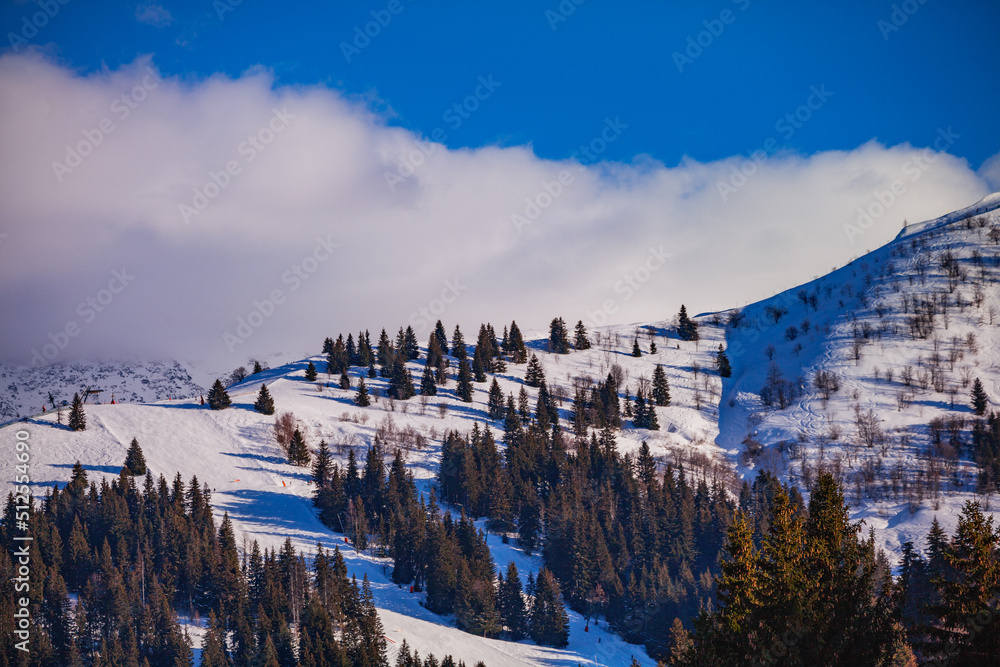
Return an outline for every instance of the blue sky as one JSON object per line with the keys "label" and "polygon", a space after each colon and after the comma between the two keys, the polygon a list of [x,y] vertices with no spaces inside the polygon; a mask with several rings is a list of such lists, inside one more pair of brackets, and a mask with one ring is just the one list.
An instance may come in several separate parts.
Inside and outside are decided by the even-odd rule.
{"label": "blue sky", "polygon": [[[450,148],[530,144],[541,158],[565,158],[596,134],[606,117],[618,117],[630,127],[601,157],[626,162],[643,153],[672,166],[685,155],[704,162],[749,152],[773,135],[781,145],[807,154],[830,149],[851,149],[873,138],[887,144],[930,145],[940,127],[950,127],[974,140],[957,142],[952,152],[968,159],[974,169],[1000,148],[1000,125],[995,121],[1000,102],[1000,41],[996,37],[1000,6],[997,2],[853,2],[821,3],[740,1],[687,3],[619,2],[440,2],[400,0],[393,15],[388,2],[270,3],[230,0],[151,3],[52,1],[60,9],[29,42],[46,47],[65,64],[85,73],[104,67],[115,69],[149,53],[162,73],[196,79],[222,72],[234,78],[257,66],[272,70],[277,85],[323,85],[366,99],[392,123],[429,136],[435,128],[445,129]],[[443,119],[444,112],[474,92],[478,77],[491,75],[501,86],[455,131]],[[806,102],[812,86],[826,86],[833,97],[790,137],[774,128],[777,122]],[[34,2],[7,3],[0,14],[9,53],[10,33],[23,34],[24,19],[42,10]],[[355,30],[374,20],[372,11],[389,21],[363,48],[344,56],[343,42],[354,46]],[[676,53],[695,56],[678,67]],[[700,38],[704,47],[689,47]]]}
{"label": "blue sky", "polygon": [[[254,355],[302,355],[328,334],[411,324],[424,340],[431,315],[473,331],[484,321],[541,330],[556,315],[589,325],[669,320],[683,303],[694,313],[740,306],[793,287],[892,239],[902,226],[965,207],[1000,187],[999,3],[927,1],[808,3],[721,0],[712,3],[438,2],[419,0],[311,3],[216,0],[153,2],[20,1],[0,6],[0,312],[19,313],[0,322],[0,359],[27,363],[69,327],[80,334],[46,360],[134,354],[211,357],[230,369]],[[88,305],[117,273],[135,278],[100,312]]]}

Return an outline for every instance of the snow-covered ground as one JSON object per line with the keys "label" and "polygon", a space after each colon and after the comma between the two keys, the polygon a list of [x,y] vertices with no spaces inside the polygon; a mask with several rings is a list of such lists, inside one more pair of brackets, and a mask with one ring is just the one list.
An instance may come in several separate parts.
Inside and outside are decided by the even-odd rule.
{"label": "snow-covered ground", "polygon": [[[592,349],[560,356],[543,351],[547,332],[525,332],[530,352],[538,355],[567,425],[575,384],[602,381],[617,365],[633,397],[641,378],[650,379],[657,363],[665,365],[672,395],[671,406],[657,408],[660,431],[625,429],[618,437],[620,451],[632,452],[645,440],[659,459],[683,459],[690,469],[734,481],[768,467],[800,486],[821,467],[840,471],[855,516],[876,530],[877,541],[896,558],[902,541],[912,539],[920,545],[934,515],[951,532],[963,502],[975,496],[975,472],[968,449],[941,452],[937,493],[928,479],[929,422],[936,417],[971,416],[965,376],[982,378],[994,409],[1000,395],[1000,292],[997,288],[999,246],[989,238],[1000,196],[994,195],[966,210],[907,228],[895,241],[803,286],[744,308],[740,327],[727,327],[728,313],[700,315],[700,342],[677,341],[673,319],[605,327],[591,332]],[[315,383],[305,381],[306,358],[263,372],[230,389],[233,407],[216,413],[199,404],[200,387],[214,374],[167,364],[142,371],[80,365],[21,373],[1,368],[13,409],[34,414],[52,384],[64,394],[88,385],[115,391],[117,404],[87,405],[88,430],[70,433],[49,413],[0,430],[0,438],[11,438],[15,427],[30,430],[35,491],[68,481],[74,461],[80,460],[92,476],[118,475],[130,440],[136,436],[154,473],[209,484],[217,518],[228,511],[238,532],[266,547],[279,547],[286,537],[309,554],[319,544],[342,547],[351,573],[370,576],[392,653],[403,638],[423,655],[449,653],[471,665],[481,659],[488,665],[627,665],[633,655],[643,664],[653,665],[641,647],[628,645],[619,638],[571,613],[570,647],[561,650],[470,636],[420,606],[421,597],[390,582],[388,564],[369,554],[358,554],[319,522],[312,507],[308,470],[287,465],[273,436],[274,419],[251,409],[261,383],[267,383],[279,412],[290,411],[302,425],[311,448],[324,438],[342,462],[352,446],[360,456],[378,432],[413,428],[428,444],[405,452],[421,492],[429,492],[440,461],[440,439],[446,429],[470,430],[474,422],[488,423],[486,404],[489,383],[477,384],[472,405],[456,400],[454,379],[434,398],[391,403],[384,398],[363,409],[353,404],[354,389],[343,390],[323,373]],[[939,314],[934,332],[922,340],[910,336],[913,301],[946,291],[951,303],[947,323]],[[783,408],[764,406],[759,395],[773,362],[787,381],[803,390]],[[541,562],[492,536],[488,538],[498,569],[515,560],[523,578]],[[887,435],[872,447],[859,445],[855,406]],[[504,392],[518,394],[526,365],[511,365],[498,379]],[[728,347],[734,376],[722,381],[715,370],[715,352],[721,343]],[[814,383],[819,371],[835,374],[841,387],[826,400]],[[949,278],[940,258],[949,250],[965,277],[948,290]],[[921,386],[936,348],[942,381]],[[987,275],[980,300],[971,279],[982,270],[972,257],[978,251]],[[964,223],[970,212],[988,217],[985,228]],[[385,390],[385,380],[366,380],[373,395]],[[13,460],[1,462],[6,479],[13,479]],[[637,336],[644,356],[629,356]],[[854,352],[855,331],[868,341]],[[761,451],[747,454],[747,436]],[[415,378],[420,378],[420,362],[410,363]],[[465,330],[466,340],[473,342],[476,330]],[[337,332],[317,332],[317,342]],[[538,390],[527,388],[533,407]],[[968,420],[960,437],[969,442]],[[352,369],[352,384],[364,369]],[[324,358],[311,357],[324,370]],[[648,354],[653,339],[658,353]]]}

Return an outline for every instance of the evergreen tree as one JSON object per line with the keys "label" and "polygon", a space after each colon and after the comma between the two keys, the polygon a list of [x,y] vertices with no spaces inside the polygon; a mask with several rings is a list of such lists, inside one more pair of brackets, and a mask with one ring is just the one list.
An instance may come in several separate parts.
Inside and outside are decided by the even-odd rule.
{"label": "evergreen tree", "polygon": [[259,413],[266,415],[273,415],[275,411],[274,402],[265,384],[262,383],[258,396],[254,404],[254,409]]}
{"label": "evergreen tree", "polygon": [[339,383],[340,388],[346,390],[351,388],[351,382],[346,367],[341,372]]}
{"label": "evergreen tree", "polygon": [[467,352],[463,335],[458,325],[456,325],[452,338],[451,351],[451,355],[457,359],[462,360],[467,358]]}
{"label": "evergreen tree", "polygon": [[720,344],[717,352],[716,359],[717,366],[720,377],[727,378],[731,376],[731,368],[729,360],[722,345]]}
{"label": "evergreen tree", "polygon": [[508,336],[508,347],[507,352],[511,361],[516,364],[524,363],[528,359],[526,347],[521,333],[515,321],[512,321]]}
{"label": "evergreen tree", "polygon": [[977,377],[973,383],[971,394],[971,404],[976,415],[981,416],[985,414],[988,404],[988,397],[985,391],[982,381]]}
{"label": "evergreen tree", "polygon": [[217,379],[210,389],[208,397],[208,404],[212,410],[220,410],[228,408],[232,403],[227,391],[223,386],[221,380]]}
{"label": "evergreen tree", "polygon": [[437,392],[437,387],[433,371],[429,361],[427,365],[425,365],[421,380],[420,394],[428,396],[435,396]]}
{"label": "evergreen tree", "polygon": [[329,448],[325,440],[321,440],[318,449],[317,455],[312,467],[312,482],[319,488],[326,487],[330,481],[331,476],[333,469],[332,455],[330,453]]}
{"label": "evergreen tree", "polygon": [[307,381],[312,382],[317,379],[317,371],[314,364],[311,360],[307,366],[304,377]]}
{"label": "evergreen tree", "polygon": [[481,348],[477,347],[473,357],[472,371],[474,380],[477,382],[485,382],[486,380],[485,365],[481,355]]}
{"label": "evergreen tree", "polygon": [[590,349],[591,345],[586,328],[581,320],[579,320],[575,327],[575,332],[574,347],[578,350],[583,350]]}
{"label": "evergreen tree", "polygon": [[264,368],[258,360],[254,360],[253,369],[251,374],[254,375],[263,372]]}
{"label": "evergreen tree", "polygon": [[638,339],[639,338],[635,337],[633,343],[631,354],[632,357],[641,357],[642,353],[638,343]]}
{"label": "evergreen tree", "polygon": [[677,332],[680,339],[686,341],[697,341],[699,337],[697,324],[693,320],[689,319],[685,306],[682,304],[678,317],[678,323]]}
{"label": "evergreen tree", "polygon": [[373,358],[369,361],[368,368],[368,372],[367,374],[369,379],[374,379],[376,376],[376,371]]}
{"label": "evergreen tree", "polygon": [[403,350],[408,360],[414,360],[419,359],[420,355],[418,342],[412,326],[407,326],[407,327],[404,333]]}
{"label": "evergreen tree", "polygon": [[322,355],[329,355],[333,350],[334,343],[332,337],[327,337],[324,341],[322,348]]}
{"label": "evergreen tree", "polygon": [[357,388],[357,392],[354,399],[355,404],[361,407],[368,407],[371,403],[370,398],[364,378],[359,378]]}
{"label": "evergreen tree", "polygon": [[532,354],[528,362],[524,381],[528,386],[539,387],[545,379],[544,371],[536,355]]}
{"label": "evergreen tree", "polygon": [[143,453],[136,438],[133,438],[128,449],[123,472],[127,471],[127,474],[135,476],[144,476],[147,472],[147,468]]}
{"label": "evergreen tree", "polygon": [[557,647],[564,647],[568,644],[569,622],[561,597],[559,585],[552,573],[547,568],[542,568],[535,583],[534,599],[532,605],[530,623],[530,634],[532,639],[539,644]]}
{"label": "evergreen tree", "polygon": [[568,354],[570,351],[570,346],[566,326],[563,318],[557,317],[552,320],[550,324],[549,351],[554,353],[563,354]]}
{"label": "evergreen tree", "polygon": [[503,625],[510,639],[517,641],[525,637],[528,632],[528,618],[523,593],[522,585],[516,565],[512,560],[508,565],[505,577],[500,576],[497,598],[497,605]]}
{"label": "evergreen tree", "polygon": [[488,403],[488,414],[491,419],[498,420],[503,419],[506,415],[505,403],[502,391],[495,377],[489,390]]}
{"label": "evergreen tree", "polygon": [[434,331],[432,335],[436,338],[438,344],[438,348],[442,353],[446,353],[448,349],[448,340],[446,332],[441,320],[438,320],[435,325]]}
{"label": "evergreen tree", "polygon": [[459,363],[458,384],[456,391],[457,396],[464,402],[472,402],[473,389],[472,384],[472,378],[467,358],[462,358]]}
{"label": "evergreen tree", "polygon": [[301,466],[307,466],[310,461],[310,454],[303,437],[299,429],[295,429],[288,447],[288,455],[289,461],[292,465]]}
{"label": "evergreen tree", "polygon": [[68,424],[69,428],[74,431],[83,431],[86,427],[86,417],[83,407],[83,403],[78,393],[74,393]]}
{"label": "evergreen tree", "polygon": [[668,380],[662,364],[657,364],[653,374],[652,387],[652,398],[657,406],[669,406],[671,400]]}

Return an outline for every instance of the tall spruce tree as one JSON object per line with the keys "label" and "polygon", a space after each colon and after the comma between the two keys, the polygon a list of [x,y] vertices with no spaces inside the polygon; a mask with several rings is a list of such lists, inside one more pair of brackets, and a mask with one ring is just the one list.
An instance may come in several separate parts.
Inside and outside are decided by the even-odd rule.
{"label": "tall spruce tree", "polygon": [[127,471],[127,474],[135,476],[144,476],[147,472],[147,465],[142,451],[135,436],[132,440],[128,449],[123,472]]}
{"label": "tall spruce tree", "polygon": [[549,352],[560,354],[567,354],[571,351],[565,321],[560,317],[556,317],[550,322]]}
{"label": "tall spruce tree", "polygon": [[217,379],[210,389],[208,397],[208,404],[212,410],[221,410],[230,407],[231,401],[229,396],[220,379]]}
{"label": "tall spruce tree", "polygon": [[274,401],[265,384],[262,383],[261,387],[254,405],[254,409],[259,413],[266,415],[273,415],[275,411]]}
{"label": "tall spruce tree", "polygon": [[458,384],[456,391],[457,396],[464,402],[472,402],[473,389],[472,384],[472,378],[467,358],[462,358],[459,363]]}
{"label": "tall spruce tree", "polygon": [[288,450],[289,461],[292,465],[299,466],[307,466],[310,461],[310,454],[304,438],[299,429],[296,428],[289,443]]}
{"label": "tall spruce tree", "polygon": [[638,343],[638,339],[639,338],[635,337],[633,343],[631,354],[632,357],[641,357],[642,353]]}
{"label": "tall spruce tree", "polygon": [[577,350],[586,350],[591,348],[591,343],[589,339],[587,330],[581,319],[577,321],[575,328],[574,348]]}
{"label": "tall spruce tree", "polygon": [[682,304],[678,317],[678,323],[677,332],[680,339],[686,341],[695,341],[699,339],[698,327],[696,323],[688,317],[686,307]]}
{"label": "tall spruce tree", "polygon": [[982,417],[985,413],[988,405],[988,398],[982,381],[977,377],[973,383],[971,393],[971,404],[975,414]]}
{"label": "tall spruce tree", "polygon": [[666,406],[670,405],[670,395],[668,379],[662,365],[658,363],[653,373],[652,388],[652,398],[657,406]]}
{"label": "tall spruce tree", "polygon": [[420,394],[427,396],[435,396],[437,393],[437,385],[432,367],[428,359],[428,363],[424,367],[421,379]]}
{"label": "tall spruce tree", "polygon": [[545,380],[545,376],[540,362],[535,354],[532,354],[528,362],[524,381],[528,386],[539,387]]}
{"label": "tall spruce tree", "polygon": [[317,371],[314,364],[311,360],[307,366],[304,377],[306,381],[312,382],[317,379]]}
{"label": "tall spruce tree", "polygon": [[512,561],[507,564],[506,576],[500,576],[497,597],[497,606],[508,637],[512,640],[517,641],[525,637],[528,631],[528,617],[523,594],[522,583],[515,563]]}
{"label": "tall spruce tree", "polygon": [[460,329],[459,325],[456,325],[452,338],[451,349],[451,356],[459,360],[467,359],[467,351],[464,340],[464,337]]}
{"label": "tall spruce tree", "polygon": [[508,336],[508,352],[510,360],[516,364],[525,363],[528,359],[526,347],[520,330],[515,321],[512,321]]}
{"label": "tall spruce tree", "polygon": [[71,409],[68,422],[68,427],[74,431],[82,431],[86,429],[86,417],[83,406],[83,402],[78,393],[74,393]]}
{"label": "tall spruce tree", "polygon": [[530,624],[530,634],[532,639],[539,644],[557,647],[564,647],[568,645],[569,621],[562,600],[559,585],[552,573],[547,568],[542,568],[535,583],[534,599],[532,605]]}
{"label": "tall spruce tree", "polygon": [[370,398],[364,378],[359,378],[357,388],[357,392],[354,399],[355,404],[361,407],[368,407],[371,403]]}
{"label": "tall spruce tree", "polygon": [[506,416],[505,400],[501,389],[496,379],[497,378],[493,378],[488,397],[488,414],[491,419],[498,420],[502,419]]}
{"label": "tall spruce tree", "polygon": [[723,345],[720,344],[716,356],[716,361],[717,367],[720,377],[727,378],[731,376],[731,368],[729,359],[725,352]]}

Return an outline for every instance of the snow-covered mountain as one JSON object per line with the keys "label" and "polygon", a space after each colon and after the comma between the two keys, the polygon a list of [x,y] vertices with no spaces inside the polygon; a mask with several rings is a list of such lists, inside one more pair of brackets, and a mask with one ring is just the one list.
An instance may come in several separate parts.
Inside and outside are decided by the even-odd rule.
{"label": "snow-covered mountain", "polygon": [[[739,310],[700,315],[700,341],[679,341],[673,318],[591,330],[592,349],[562,355],[545,352],[546,332],[526,332],[526,341],[543,365],[549,386],[567,419],[575,387],[618,373],[632,392],[662,363],[670,381],[671,406],[656,408],[660,431],[626,427],[617,439],[621,451],[635,451],[644,440],[660,460],[683,460],[688,469],[736,484],[766,468],[805,488],[821,467],[839,473],[855,512],[893,556],[907,538],[920,543],[934,514],[950,532],[962,502],[976,494],[976,475],[969,448],[969,380],[982,379],[994,410],[1000,400],[1000,243],[992,230],[1000,227],[1000,195],[994,195],[965,210],[906,228],[894,241],[819,279]],[[273,437],[274,418],[256,413],[251,406],[262,382],[267,384],[279,412],[292,411],[313,447],[324,438],[342,463],[351,447],[361,452],[377,435],[402,447],[421,491],[429,492],[437,472],[443,433],[448,429],[469,430],[476,421],[501,428],[487,416],[487,384],[476,384],[472,404],[456,399],[453,382],[435,398],[392,402],[383,398],[362,409],[353,403],[354,389],[344,390],[323,373],[316,382],[305,381],[306,358],[262,372],[231,388],[232,409],[215,412],[199,404],[201,389],[181,363],[68,364],[27,371],[0,367],[5,387],[0,414],[36,414],[27,423],[33,445],[30,471],[38,490],[67,482],[77,459],[94,475],[117,475],[132,437],[138,438],[153,474],[195,476],[210,487],[217,517],[227,510],[237,530],[267,547],[279,547],[288,535],[306,553],[344,542],[320,523],[312,507],[308,471],[288,465]],[[420,597],[392,583],[385,560],[346,548],[350,572],[370,577],[388,638],[416,649],[489,665],[627,665],[633,656],[651,666],[643,650],[592,624],[586,633],[584,619],[572,612],[569,648],[555,649],[471,636],[420,605]],[[102,389],[101,404],[87,406],[88,430],[74,433],[59,425],[54,414],[37,415],[51,390],[57,402],[88,386]],[[541,560],[489,536],[493,557],[501,568],[513,559],[521,572],[537,572]],[[510,364],[497,378],[503,390],[518,395],[526,366]],[[733,377],[720,379],[714,364],[719,345],[728,348]],[[368,381],[375,396],[387,388],[383,377]],[[13,477],[13,461],[3,461],[4,474]],[[636,338],[644,355],[630,356]],[[936,444],[931,424],[945,433]],[[351,368],[352,385],[364,369]],[[409,365],[419,378],[420,361]],[[332,332],[316,332],[318,343]],[[322,370],[323,357],[310,358]]]}

